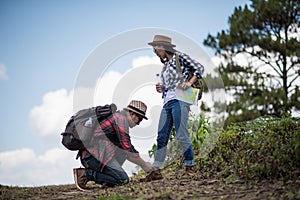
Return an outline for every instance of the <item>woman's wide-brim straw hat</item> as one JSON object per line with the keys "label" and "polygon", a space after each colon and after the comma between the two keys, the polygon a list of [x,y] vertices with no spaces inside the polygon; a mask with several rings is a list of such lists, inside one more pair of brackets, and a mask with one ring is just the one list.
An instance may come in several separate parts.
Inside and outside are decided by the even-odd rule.
{"label": "woman's wide-brim straw hat", "polygon": [[172,39],[170,37],[162,35],[155,35],[152,42],[149,42],[148,45],[155,46],[163,45],[166,46],[176,47],[176,45],[172,44]]}

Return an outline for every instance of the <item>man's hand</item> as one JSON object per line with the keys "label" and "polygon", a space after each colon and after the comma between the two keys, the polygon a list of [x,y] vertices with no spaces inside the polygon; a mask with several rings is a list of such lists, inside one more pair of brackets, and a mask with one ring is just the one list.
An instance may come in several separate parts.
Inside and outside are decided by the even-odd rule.
{"label": "man's hand", "polygon": [[149,172],[154,170],[154,168],[151,163],[145,161],[139,156],[136,157],[132,156],[128,156],[127,159],[132,162],[140,166],[145,172]]}
{"label": "man's hand", "polygon": [[145,172],[149,172],[154,170],[155,169],[152,165],[152,164],[148,162],[144,162],[146,163],[142,166],[142,168]]}

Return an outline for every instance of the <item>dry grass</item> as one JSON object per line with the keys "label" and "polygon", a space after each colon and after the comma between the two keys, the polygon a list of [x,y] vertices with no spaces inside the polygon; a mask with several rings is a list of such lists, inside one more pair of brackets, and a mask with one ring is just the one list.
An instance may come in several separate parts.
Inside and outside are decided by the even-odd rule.
{"label": "dry grass", "polygon": [[92,183],[88,184],[90,190],[86,192],[79,191],[74,184],[66,185],[60,185],[37,187],[16,187],[0,186],[0,199],[48,199],[62,200],[71,199],[82,199],[86,200],[93,199],[112,199],[116,200],[121,199],[177,199],[245,199],[300,199],[300,180],[286,181],[249,181],[237,180],[229,181],[221,180],[203,179],[201,175],[198,174],[190,179],[184,179],[176,178],[174,173],[170,173],[162,180],[145,183],[140,182],[138,177],[136,177],[128,184],[111,188],[103,188],[99,185]]}

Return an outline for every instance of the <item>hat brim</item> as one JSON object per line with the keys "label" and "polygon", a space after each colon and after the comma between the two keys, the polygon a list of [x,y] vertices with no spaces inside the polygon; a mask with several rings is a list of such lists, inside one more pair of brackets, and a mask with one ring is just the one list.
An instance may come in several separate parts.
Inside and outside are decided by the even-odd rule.
{"label": "hat brim", "polygon": [[168,42],[160,41],[156,41],[154,42],[149,42],[148,45],[153,46],[161,45],[175,47],[177,46]]}
{"label": "hat brim", "polygon": [[137,114],[143,118],[147,120],[149,119],[143,114],[144,113],[138,112],[139,111],[126,107],[128,108],[123,108],[126,110],[131,111]]}

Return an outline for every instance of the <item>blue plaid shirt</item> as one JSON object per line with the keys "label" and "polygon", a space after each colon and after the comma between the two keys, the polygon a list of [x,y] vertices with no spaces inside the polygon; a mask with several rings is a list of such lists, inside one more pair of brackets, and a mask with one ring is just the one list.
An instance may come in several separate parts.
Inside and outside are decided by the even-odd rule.
{"label": "blue plaid shirt", "polygon": [[[174,90],[180,83],[180,79],[176,69],[176,54],[178,54],[179,59],[179,63],[180,63],[184,81],[189,81],[187,80],[190,71],[199,79],[203,78],[204,71],[204,67],[198,62],[190,58],[187,54],[176,51],[175,53],[170,61],[166,61],[164,64],[160,77],[162,81],[162,83],[164,87],[164,91],[162,97],[165,97],[166,93],[166,91],[170,90]],[[162,75],[165,73],[165,76]]]}

